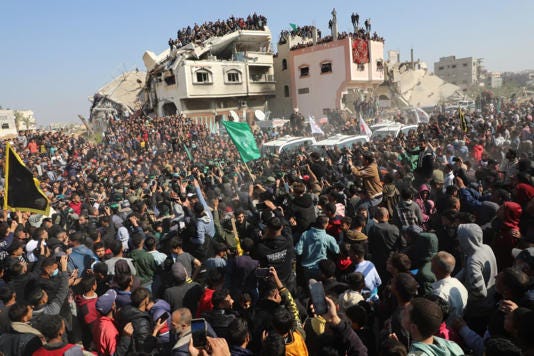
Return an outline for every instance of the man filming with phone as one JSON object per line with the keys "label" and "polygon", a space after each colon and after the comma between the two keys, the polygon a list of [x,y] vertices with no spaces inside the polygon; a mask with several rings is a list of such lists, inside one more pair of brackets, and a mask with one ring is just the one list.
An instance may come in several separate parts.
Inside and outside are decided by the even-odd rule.
{"label": "man filming with phone", "polygon": [[[260,348],[259,342],[262,338],[264,332],[279,332],[289,333],[287,326],[281,327],[283,323],[277,323],[276,316],[278,315],[289,323],[289,329],[293,331],[298,331],[299,335],[295,337],[292,332],[291,336],[288,340],[289,344],[293,342],[299,337],[304,341],[304,331],[300,322],[300,318],[297,307],[290,292],[281,281],[274,266],[269,268],[270,277],[264,280],[263,285],[260,285],[260,299],[257,303],[255,313],[252,318],[253,324],[252,342],[250,346],[251,351],[258,352]],[[284,330],[277,331],[276,326]]]}

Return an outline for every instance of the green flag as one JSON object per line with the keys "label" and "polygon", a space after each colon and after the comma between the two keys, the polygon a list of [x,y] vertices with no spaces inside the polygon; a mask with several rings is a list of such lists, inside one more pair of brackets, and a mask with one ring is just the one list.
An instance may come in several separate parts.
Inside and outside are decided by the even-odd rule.
{"label": "green flag", "polygon": [[187,146],[184,144],[183,143],[183,147],[187,155],[188,159],[192,162],[193,162],[193,158],[191,153]]}
{"label": "green flag", "polygon": [[244,122],[238,122],[222,121],[223,124],[229,135],[236,147],[241,156],[242,160],[246,163],[246,162],[260,158],[261,156],[260,152],[256,144],[254,137],[250,128],[248,124]]}
{"label": "green flag", "polygon": [[289,24],[292,29],[292,30],[296,31],[298,27],[296,24],[292,23]]}

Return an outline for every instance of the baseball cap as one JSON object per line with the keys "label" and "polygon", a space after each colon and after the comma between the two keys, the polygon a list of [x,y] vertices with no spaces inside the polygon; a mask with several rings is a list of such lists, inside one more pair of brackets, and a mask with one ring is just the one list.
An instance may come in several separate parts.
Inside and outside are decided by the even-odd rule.
{"label": "baseball cap", "polygon": [[103,315],[107,315],[111,310],[114,302],[115,302],[117,296],[117,292],[112,289],[108,289],[104,294],[99,297],[98,297],[95,308],[98,311]]}

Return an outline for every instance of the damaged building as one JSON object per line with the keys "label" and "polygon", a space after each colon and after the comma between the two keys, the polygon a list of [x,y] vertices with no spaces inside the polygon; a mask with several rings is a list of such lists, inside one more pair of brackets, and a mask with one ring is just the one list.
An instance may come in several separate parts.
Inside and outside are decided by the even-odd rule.
{"label": "damaged building", "polygon": [[145,86],[146,72],[136,70],[123,73],[99,89],[89,100],[92,104],[90,111],[90,122],[93,128],[97,129],[105,124],[110,118],[121,119],[126,119],[136,111],[142,108],[145,102]]}
{"label": "damaged building", "polygon": [[455,102],[465,98],[465,95],[459,86],[449,83],[430,72],[424,62],[413,60],[413,53],[411,60],[406,62],[400,62],[399,57],[399,53],[395,51],[390,51],[389,55],[389,59],[386,63],[386,78],[383,85],[376,89],[374,94],[379,100],[379,105],[383,108],[393,108],[416,107],[430,109],[442,104]]}
{"label": "damaged building", "polygon": [[147,94],[147,111],[160,116],[172,115],[181,113],[204,122],[215,131],[216,120],[230,117],[232,111],[249,121],[253,120],[255,110],[265,110],[267,101],[275,95],[275,85],[273,65],[273,54],[271,50],[271,32],[266,25],[254,29],[244,28],[229,31],[221,35],[209,36],[200,41],[192,41],[184,45],[175,46],[170,43],[170,48],[158,55],[147,50],[143,57],[147,72],[146,82]]}

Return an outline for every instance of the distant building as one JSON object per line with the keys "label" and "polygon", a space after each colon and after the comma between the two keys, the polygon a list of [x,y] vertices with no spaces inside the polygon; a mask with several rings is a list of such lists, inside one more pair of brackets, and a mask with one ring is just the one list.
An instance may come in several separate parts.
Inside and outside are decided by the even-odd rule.
{"label": "distant building", "polygon": [[0,110],[0,138],[6,138],[18,136],[18,132],[15,121],[15,110]]}
{"label": "distant building", "polygon": [[503,80],[502,76],[500,72],[489,72],[487,78],[488,82],[488,86],[491,88],[498,88],[502,87],[503,81]]}
{"label": "distant building", "polygon": [[394,65],[395,64],[400,63],[400,52],[396,50],[389,50],[388,53],[388,62],[390,65]]}
{"label": "distant building", "polygon": [[278,44],[278,54],[275,60],[275,74],[277,82],[276,98],[270,101],[271,116],[277,117],[288,116],[296,107],[305,116],[311,115],[318,118],[325,115],[331,110],[354,110],[353,102],[361,97],[359,93],[367,92],[379,86],[384,80],[384,41],[357,38],[351,34],[340,34],[338,39],[333,39],[335,34],[326,39],[318,38],[316,29],[311,36],[303,37],[289,35]]}
{"label": "distant building", "polygon": [[244,116],[249,120],[253,120],[255,110],[265,110],[267,100],[275,96],[275,84],[273,64],[273,54],[271,50],[271,33],[268,27],[264,25],[263,30],[237,30],[221,36],[210,37],[199,43],[190,43],[179,48],[169,48],[158,56],[148,50],[143,57],[147,72],[146,82],[148,110],[160,116],[183,113],[190,118],[197,118],[208,124],[215,131],[216,119],[228,118],[231,110],[238,113],[240,117]]}
{"label": "distant building", "polygon": [[[36,119],[32,110],[15,110],[14,113],[17,130],[37,130]],[[19,113],[20,119],[17,123],[17,112]]]}
{"label": "distant building", "polygon": [[434,63],[434,74],[446,81],[459,86],[464,89],[476,84],[480,83],[480,74],[482,70],[481,63],[481,59],[477,59],[473,57],[457,58],[454,56],[450,56],[446,57],[441,57],[439,61]]}

